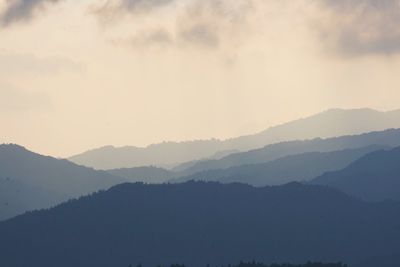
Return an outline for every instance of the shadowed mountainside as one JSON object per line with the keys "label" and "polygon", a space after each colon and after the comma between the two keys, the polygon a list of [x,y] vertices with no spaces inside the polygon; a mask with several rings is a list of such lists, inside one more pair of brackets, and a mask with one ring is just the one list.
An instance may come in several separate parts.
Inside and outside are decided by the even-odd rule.
{"label": "shadowed mountainside", "polygon": [[387,151],[384,150],[373,152],[361,158],[342,170],[326,173],[312,181],[313,184],[326,185],[336,188],[350,195],[359,197],[365,200],[376,201],[389,200],[387,199],[400,200],[400,147]]}
{"label": "shadowed mountainside", "polygon": [[264,163],[237,166],[226,169],[210,170],[179,178],[170,182],[183,182],[191,180],[202,181],[217,181],[223,183],[228,183],[237,182],[249,184],[254,186],[279,185],[296,181],[308,181],[328,171],[340,170],[347,166],[354,161],[373,151],[388,148],[384,146],[374,145],[358,149],[351,149],[329,152],[311,152],[302,154],[287,156],[270,162]]}
{"label": "shadowed mountainside", "polygon": [[0,220],[8,218],[25,212],[29,210],[47,208],[60,203],[71,198],[79,197],[99,190],[106,189],[119,183],[126,182],[126,180],[103,171],[97,171],[86,167],[80,166],[66,160],[61,160],[37,154],[17,145],[0,145]]}
{"label": "shadowed mountainside", "polygon": [[184,262],[190,266],[216,265],[255,259],[266,263],[277,262],[304,262],[311,260],[326,262],[345,262],[353,264],[375,255],[397,253],[400,246],[400,203],[368,203],[350,197],[338,191],[325,187],[293,183],[282,186],[257,188],[241,184],[224,185],[216,183],[189,182],[182,184],[159,185],[125,184],[116,186],[109,190],[63,204],[50,210],[29,213],[0,223],[0,247],[2,264],[9,267],[22,266],[52,267],[56,261],[58,267],[115,266],[127,266],[138,261],[146,266],[155,266],[167,262]]}
{"label": "shadowed mountainside", "polygon": [[[319,137],[324,138],[384,130],[390,128],[400,128],[400,110],[385,112],[381,112],[369,109],[355,109],[351,110],[333,109],[306,118],[297,120],[270,128],[257,134],[244,136],[225,140],[208,140],[181,142],[166,142],[158,144],[154,144],[147,147],[135,147],[131,146],[121,147],[108,146],[91,150],[68,158],[72,161],[78,164],[101,169],[129,168],[133,167],[146,166],[171,167],[179,165],[180,163],[187,162],[186,168],[194,163],[188,163],[194,160],[208,159],[220,154],[224,155],[228,151],[245,151],[262,147],[266,145],[285,141],[311,139]],[[178,167],[177,171],[183,170]]]}
{"label": "shadowed mountainside", "polygon": [[379,132],[374,132],[358,135],[335,137],[336,138],[323,139],[317,138],[317,139],[301,141],[293,141],[274,144],[266,146],[260,149],[252,150],[245,152],[233,154],[218,160],[211,160],[199,161],[187,169],[181,171],[181,176],[186,176],[206,170],[219,169],[223,169],[246,164],[250,164],[263,163],[287,156],[310,152],[326,152],[338,150],[360,148],[372,145],[380,145],[384,146],[395,147],[400,145],[400,129],[391,129]]}

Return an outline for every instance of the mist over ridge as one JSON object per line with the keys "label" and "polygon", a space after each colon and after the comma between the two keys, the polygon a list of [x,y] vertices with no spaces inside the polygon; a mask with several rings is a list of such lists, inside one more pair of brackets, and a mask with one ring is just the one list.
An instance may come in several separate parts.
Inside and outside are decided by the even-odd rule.
{"label": "mist over ridge", "polygon": [[260,148],[266,145],[286,141],[311,139],[316,138],[327,138],[345,135],[351,135],[364,133],[374,131],[379,131],[391,128],[400,128],[400,110],[381,112],[370,109],[353,109],[349,110],[339,109],[332,109],[317,114],[310,117],[297,120],[269,128],[259,133],[225,140],[207,140],[176,142],[167,142],[150,145],[146,147],[118,147],[108,146],[92,150],[68,158],[73,162],[98,169],[110,169],[135,167],[151,165],[161,167],[171,168],[185,162],[210,158],[217,153],[244,151]]}
{"label": "mist over ridge", "polygon": [[0,267],[400,267],[400,0],[6,0],[0,0]]}

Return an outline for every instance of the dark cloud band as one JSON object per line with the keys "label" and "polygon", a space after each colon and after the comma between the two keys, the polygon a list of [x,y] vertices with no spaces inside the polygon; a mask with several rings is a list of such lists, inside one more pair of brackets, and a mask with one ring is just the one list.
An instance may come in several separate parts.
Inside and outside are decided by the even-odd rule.
{"label": "dark cloud band", "polygon": [[30,19],[34,16],[36,12],[43,8],[46,4],[50,4],[55,3],[61,0],[9,0],[7,3],[6,8],[1,15],[0,19],[1,25],[5,26],[21,21],[25,21]]}

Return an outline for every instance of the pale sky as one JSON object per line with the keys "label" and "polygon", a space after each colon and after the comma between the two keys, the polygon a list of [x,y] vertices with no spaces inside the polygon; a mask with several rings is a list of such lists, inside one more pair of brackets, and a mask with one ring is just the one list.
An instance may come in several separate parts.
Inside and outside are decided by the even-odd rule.
{"label": "pale sky", "polygon": [[104,145],[127,145],[144,146],[155,142],[218,138],[222,139],[260,131],[270,126],[316,113],[329,108],[352,108],[367,107],[383,110],[400,109],[400,0],[296,0],[86,0],[0,0],[0,143],[16,143],[43,154],[64,157]]}

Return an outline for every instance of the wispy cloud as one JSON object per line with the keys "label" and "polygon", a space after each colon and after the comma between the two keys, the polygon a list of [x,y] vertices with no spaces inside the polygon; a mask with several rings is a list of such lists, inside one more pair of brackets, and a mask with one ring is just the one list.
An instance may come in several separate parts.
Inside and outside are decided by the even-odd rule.
{"label": "wispy cloud", "polygon": [[346,56],[358,56],[372,54],[384,54],[388,55],[393,54],[400,53],[400,13],[400,1],[396,0],[382,0],[378,1],[372,0],[354,0],[350,1],[344,0],[323,0],[319,2],[322,8],[325,23],[319,24],[318,29],[326,44],[339,53]]}
{"label": "wispy cloud", "polygon": [[149,29],[140,33],[137,34],[128,40],[128,41],[132,46],[137,47],[151,47],[156,46],[160,47],[161,46],[170,45],[174,40],[173,41],[173,36],[171,36],[170,32],[162,28],[158,28],[156,29]]}
{"label": "wispy cloud", "polygon": [[[93,2],[95,6],[91,13],[95,15],[102,24],[109,24],[109,29],[113,30],[115,25],[110,22],[127,21],[130,27],[125,25],[125,29],[131,30],[118,37],[113,39],[124,40],[135,47],[170,46],[183,46],[213,49],[235,45],[235,42],[244,42],[246,38],[243,34],[247,32],[247,21],[256,11],[255,5],[261,9],[272,3],[283,2],[279,0],[168,0],[107,0]],[[305,6],[317,6],[316,13],[318,20],[314,25],[324,45],[336,53],[346,57],[352,57],[372,54],[379,55],[388,55],[400,53],[400,0],[322,0],[318,1],[304,0]],[[55,4],[64,0],[6,0],[5,10],[0,13],[0,25],[7,26],[17,22],[28,21],[43,11],[50,5]],[[286,8],[294,5],[292,1],[285,1],[281,8]],[[165,25],[159,16],[169,17],[169,22]],[[264,20],[270,19],[264,16]],[[253,29],[258,25],[252,25]],[[281,10],[282,15],[286,12]]]}
{"label": "wispy cloud", "polygon": [[26,21],[32,19],[35,15],[46,7],[46,5],[53,4],[58,2],[61,0],[8,0],[6,6],[5,10],[1,13],[0,18],[0,24],[3,26],[7,26],[17,22]]}
{"label": "wispy cloud", "polygon": [[140,13],[145,12],[147,13],[152,12],[155,10],[172,4],[179,0],[109,0],[103,4],[96,9],[98,14],[98,15],[107,17],[116,15],[120,15],[122,13]]}
{"label": "wispy cloud", "polygon": [[217,32],[209,25],[205,23],[206,24],[197,24],[190,27],[186,29],[182,29],[179,33],[179,35],[180,39],[187,43],[205,46],[208,47],[214,47],[218,46],[219,42],[219,37]]}
{"label": "wispy cloud", "polygon": [[123,18],[123,15],[129,15],[132,24],[136,25],[140,23],[144,16],[148,19],[153,19],[155,25],[158,23],[160,12],[164,11],[163,16],[169,18],[169,23],[165,26],[158,26],[155,31],[153,25],[146,26],[139,31],[133,31],[128,41],[136,46],[140,45],[147,46],[157,45],[195,46],[205,48],[217,48],[222,43],[232,43],[231,37],[237,37],[241,29],[246,25],[245,21],[253,1],[247,0],[239,0],[234,2],[227,0],[152,0],[148,1],[140,0],[121,0],[117,1],[109,0],[103,5],[95,9],[94,13],[103,24],[113,22]]}

